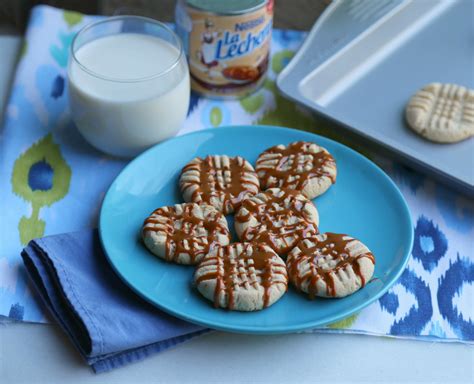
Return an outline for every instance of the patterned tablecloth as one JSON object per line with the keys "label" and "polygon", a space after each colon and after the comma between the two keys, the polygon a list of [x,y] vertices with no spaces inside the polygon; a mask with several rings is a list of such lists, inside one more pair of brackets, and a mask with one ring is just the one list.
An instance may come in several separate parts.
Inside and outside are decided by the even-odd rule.
{"label": "patterned tablecloth", "polygon": [[[32,238],[96,226],[100,204],[109,185],[126,163],[98,152],[85,142],[71,122],[67,98],[66,68],[70,43],[75,33],[95,17],[38,5],[33,9],[0,137],[0,199],[2,206],[0,252],[0,315],[18,320],[40,322],[48,321],[29,289],[19,254],[23,246]],[[354,316],[316,331],[321,332],[346,332],[447,341],[474,342],[474,307],[473,298],[474,264],[474,202],[418,173],[386,160],[376,159],[397,184],[408,202],[414,223],[415,239],[412,257],[398,283],[376,302]],[[236,124],[263,124],[287,126],[310,131],[338,139],[337,128],[319,122],[295,105],[278,94],[274,80],[303,40],[304,33],[274,29],[270,73],[263,88],[252,96],[239,101],[218,101],[192,96],[189,116],[180,134],[205,128]]]}

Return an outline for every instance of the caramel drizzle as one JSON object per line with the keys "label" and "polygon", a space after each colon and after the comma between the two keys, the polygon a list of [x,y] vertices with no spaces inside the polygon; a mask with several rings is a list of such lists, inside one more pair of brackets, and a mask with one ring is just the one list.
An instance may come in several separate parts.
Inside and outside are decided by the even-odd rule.
{"label": "caramel drizzle", "polygon": [[[335,175],[328,172],[325,167],[335,167],[335,161],[332,155],[321,148],[321,151],[315,153],[308,151],[309,144],[301,141],[289,144],[287,147],[283,148],[276,146],[270,148],[263,153],[257,161],[256,168],[264,188],[271,188],[275,187],[302,190],[310,179],[326,176],[330,178],[333,184],[336,180]],[[264,164],[270,160],[264,157],[265,154],[274,154],[279,160],[277,166]],[[303,170],[309,165],[309,170]],[[302,167],[302,171],[297,168]],[[270,181],[271,177],[275,180]],[[263,171],[263,176],[260,172]]]}
{"label": "caramel drizzle", "polygon": [[[144,222],[143,231],[143,235],[148,232],[163,232],[166,236],[166,260],[171,261],[176,261],[181,253],[188,254],[193,264],[200,258],[208,254],[211,248],[218,244],[218,235],[223,235],[228,237],[230,242],[230,234],[228,228],[220,223],[221,214],[217,212],[215,216],[202,219],[196,217],[193,213],[193,208],[194,204],[185,204],[182,213],[177,213],[175,207],[164,207],[156,209]],[[207,232],[207,236],[197,236],[198,230],[204,228]],[[181,227],[176,229],[175,224],[177,221],[181,221]],[[166,217],[165,221],[159,220],[156,216]]]}
{"label": "caramel drizzle", "polygon": [[[209,272],[196,278],[196,285],[204,281],[216,279],[216,283],[213,298],[215,308],[219,307],[220,299],[221,295],[226,295],[228,299],[227,304],[228,309],[235,309],[235,297],[234,293],[237,287],[243,287],[248,288],[253,285],[255,289],[258,289],[259,284],[257,277],[261,277],[261,284],[264,288],[263,297],[263,307],[265,308],[269,305],[271,288],[273,284],[278,284],[284,282],[274,280],[272,276],[280,274],[287,276],[285,266],[275,263],[275,255],[271,252],[265,250],[264,246],[256,244],[246,244],[242,252],[234,258],[230,256],[233,248],[237,247],[237,243],[218,248],[216,255],[207,257],[197,266],[196,273],[199,269],[215,265],[215,271]],[[255,273],[248,271],[252,265],[255,269]],[[281,270],[275,269],[281,266]]]}
{"label": "caramel drizzle", "polygon": [[[235,217],[235,221],[240,222],[248,222],[252,216],[258,221],[259,225],[247,228],[242,235],[242,240],[266,244],[270,246],[276,252],[281,255],[288,253],[295,243],[304,238],[316,235],[319,231],[316,224],[309,222],[306,218],[303,209],[306,203],[297,199],[299,193],[293,190],[286,190],[280,197],[266,192],[266,195],[271,196],[265,203],[259,204],[250,199],[245,200],[242,204],[242,208]],[[290,196],[290,203],[288,208],[283,208],[284,200]],[[297,217],[296,223],[288,224],[289,219],[293,217]],[[248,213],[247,215],[240,214],[243,208],[247,209]],[[284,246],[279,245],[276,239],[283,240]],[[296,238],[292,241],[287,241],[291,234]],[[283,226],[276,226],[281,220],[285,223]]]}
{"label": "caramel drizzle", "polygon": [[[360,279],[362,288],[366,283],[365,279],[361,272],[358,260],[364,257],[368,258],[375,265],[375,259],[372,253],[365,253],[355,256],[351,256],[346,247],[348,243],[354,241],[354,238],[343,239],[348,235],[331,233],[326,233],[327,237],[324,241],[315,240],[316,245],[312,246],[307,246],[303,240],[298,246],[301,251],[301,253],[289,259],[287,265],[289,275],[295,278],[295,286],[301,286],[303,282],[309,279],[309,295],[310,299],[315,299],[317,292],[317,282],[322,278],[326,284],[326,294],[330,297],[335,297],[336,295],[334,276],[341,269],[351,264],[354,272]],[[338,259],[336,266],[326,270],[318,266],[317,259],[322,258],[328,256]],[[310,273],[302,275],[298,272],[300,264],[309,260],[310,266]],[[315,239],[308,239],[312,241]]]}
{"label": "caramel drizzle", "polygon": [[[223,199],[223,210],[224,214],[228,214],[232,212],[237,205],[249,195],[257,194],[260,186],[256,174],[254,182],[251,178],[252,171],[245,168],[246,161],[241,157],[229,158],[229,165],[222,164],[217,165],[214,156],[208,156],[199,162],[188,164],[182,170],[182,175],[189,171],[197,171],[199,174],[199,180],[198,187],[193,192],[191,200],[195,202],[204,202],[210,205],[213,198]],[[196,182],[184,182],[181,192],[185,193],[186,189],[196,184]]]}

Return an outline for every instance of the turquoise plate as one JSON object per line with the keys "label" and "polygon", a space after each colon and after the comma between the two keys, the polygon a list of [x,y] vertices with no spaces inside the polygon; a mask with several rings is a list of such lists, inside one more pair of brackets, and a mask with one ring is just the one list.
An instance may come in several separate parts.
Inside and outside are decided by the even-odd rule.
{"label": "turquoise plate", "polygon": [[[236,126],[205,130],[174,138],[155,146],[132,161],[113,182],[105,197],[100,214],[100,236],[108,259],[121,278],[140,295],[164,311],[191,322],[217,329],[236,332],[264,334],[293,332],[313,328],[340,320],[360,310],[381,296],[397,279],[403,271],[409,257],[413,240],[413,231],[409,210],[400,192],[388,176],[369,160],[343,145],[313,134],[291,129],[265,126]],[[212,303],[202,298],[192,283],[193,267],[175,265],[162,261],[148,252],[141,242],[139,234],[143,221],[155,208],[182,202],[178,187],[178,178],[182,167],[194,157],[214,154],[241,155],[254,164],[259,153],[270,146],[299,140],[313,141],[327,148],[336,159],[338,170],[337,182],[323,195],[315,199],[320,217],[320,231],[347,233],[363,241],[373,252],[376,258],[374,279],[360,291],[343,299],[318,299],[311,301],[304,295],[297,293],[291,286],[281,300],[265,310],[251,313],[242,313],[213,308]],[[229,223],[233,228],[233,217],[228,217]]]}

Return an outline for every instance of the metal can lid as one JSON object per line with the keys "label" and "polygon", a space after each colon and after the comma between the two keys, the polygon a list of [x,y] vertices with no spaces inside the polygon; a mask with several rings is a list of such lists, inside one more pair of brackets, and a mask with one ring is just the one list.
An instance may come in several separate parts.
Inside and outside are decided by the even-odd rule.
{"label": "metal can lid", "polygon": [[231,15],[246,13],[260,8],[267,3],[268,0],[199,0],[186,0],[187,5],[200,10],[216,14]]}

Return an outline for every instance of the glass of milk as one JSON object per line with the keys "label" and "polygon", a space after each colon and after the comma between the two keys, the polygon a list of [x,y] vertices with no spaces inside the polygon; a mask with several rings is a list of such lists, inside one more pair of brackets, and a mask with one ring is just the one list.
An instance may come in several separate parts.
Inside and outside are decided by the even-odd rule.
{"label": "glass of milk", "polygon": [[69,93],[71,113],[76,126],[89,143],[97,148],[110,154],[122,157],[134,156],[153,145],[176,134],[182,125],[187,113],[190,95],[190,83],[188,67],[180,40],[171,29],[164,24],[149,18],[134,16],[117,16],[93,23],[85,27],[77,34],[72,43],[68,69]]}

